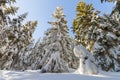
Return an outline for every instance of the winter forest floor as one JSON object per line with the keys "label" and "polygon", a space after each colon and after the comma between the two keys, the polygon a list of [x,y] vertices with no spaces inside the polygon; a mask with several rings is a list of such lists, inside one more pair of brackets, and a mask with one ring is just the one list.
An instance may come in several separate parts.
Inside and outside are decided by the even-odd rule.
{"label": "winter forest floor", "polygon": [[9,71],[1,70],[0,73],[0,80],[120,80],[120,72],[115,72],[117,73],[113,72],[101,72],[97,75],[82,75],[75,73],[39,73],[39,71],[33,71],[35,70],[30,71],[26,71],[22,72],[18,71]]}

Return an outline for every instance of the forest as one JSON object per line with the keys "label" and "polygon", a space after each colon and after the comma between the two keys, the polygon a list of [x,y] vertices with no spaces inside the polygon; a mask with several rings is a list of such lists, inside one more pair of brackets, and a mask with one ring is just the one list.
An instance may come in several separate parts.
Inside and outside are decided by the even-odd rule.
{"label": "forest", "polygon": [[[68,29],[69,27],[67,24],[68,21],[66,19],[67,14],[64,14],[63,11],[64,8],[61,6],[56,7],[55,10],[52,15],[53,21],[48,21],[48,25],[49,23],[52,27],[49,28],[44,32],[44,36],[35,42],[34,41],[33,34],[36,29],[38,23],[37,19],[36,21],[26,21],[25,23],[26,16],[27,18],[28,13],[24,13],[16,17],[17,11],[20,9],[13,4],[17,3],[17,0],[0,0],[0,70],[3,71],[5,70],[10,71],[21,71],[23,72],[29,70],[39,70],[39,73],[69,73],[73,72],[77,70],[79,74],[89,74],[89,72],[85,73],[87,71],[91,70],[90,73],[96,68],[98,72],[94,74],[96,74],[102,71],[106,72],[112,72],[120,74],[119,72],[120,70],[120,1],[118,0],[101,0],[100,4],[107,3],[113,3],[114,5],[111,12],[108,14],[99,14],[102,12],[95,9],[92,4],[87,4],[84,0],[77,3],[75,13],[76,14],[72,21],[71,30]],[[69,31],[73,31],[74,37],[70,37]],[[86,69],[85,72],[81,72],[85,69]],[[93,70],[93,65],[95,65]]]}

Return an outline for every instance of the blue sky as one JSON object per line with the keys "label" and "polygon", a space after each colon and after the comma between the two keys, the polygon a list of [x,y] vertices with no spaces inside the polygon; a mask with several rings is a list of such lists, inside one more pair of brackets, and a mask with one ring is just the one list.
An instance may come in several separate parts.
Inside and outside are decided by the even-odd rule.
{"label": "blue sky", "polygon": [[[72,27],[72,20],[75,16],[75,8],[78,2],[82,0],[17,0],[16,6],[19,7],[20,7],[18,13],[18,15],[23,13],[27,12],[29,13],[27,17],[26,21],[31,20],[38,20],[38,24],[35,31],[33,35],[33,37],[37,42],[38,38],[43,37],[44,33],[44,31],[45,31],[52,26],[48,24],[47,21],[51,21],[53,20],[51,16],[51,15],[54,11],[57,6],[61,6],[63,7],[63,11],[66,16],[67,22],[68,22],[67,24],[69,28],[69,34],[72,36],[74,36],[72,32],[70,27]],[[100,13],[102,14],[105,13],[109,13],[111,11],[113,4],[105,3],[101,4],[100,1],[101,0],[84,0],[85,2],[89,4],[89,3],[93,4],[93,7],[98,10],[103,12]]]}

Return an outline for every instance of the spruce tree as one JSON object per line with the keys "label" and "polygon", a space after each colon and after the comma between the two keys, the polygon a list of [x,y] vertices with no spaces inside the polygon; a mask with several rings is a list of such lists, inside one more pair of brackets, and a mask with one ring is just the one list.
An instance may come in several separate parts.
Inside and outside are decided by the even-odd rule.
{"label": "spruce tree", "polygon": [[73,28],[72,26],[73,31],[75,34],[75,38],[79,44],[81,44],[86,47],[89,51],[91,51],[94,40],[95,39],[93,33],[96,29],[97,24],[96,23],[96,19],[98,18],[97,13],[98,15],[99,11],[95,11],[93,7],[92,8],[92,4],[87,4],[84,2],[78,2],[78,4],[76,8],[77,13],[75,18],[73,20]]}
{"label": "spruce tree", "polygon": [[[73,30],[75,33],[77,41],[78,41],[86,47],[86,49],[87,49],[92,52],[96,60],[97,65],[103,70],[108,71],[117,71],[117,69],[119,69],[120,64],[119,60],[120,61],[119,57],[120,53],[120,31],[119,16],[115,16],[114,14],[116,13],[112,13],[113,11],[110,13],[112,14],[108,15],[104,14],[103,16],[99,16],[97,15],[98,11],[93,11],[93,8],[89,9],[89,5],[87,5],[83,2],[79,2],[77,7],[76,9],[78,14],[77,15],[73,22]],[[89,15],[91,16],[89,19]],[[83,7],[85,8],[82,8]],[[85,14],[82,14],[83,13]],[[78,32],[80,33],[77,33]]]}
{"label": "spruce tree", "polygon": [[1,27],[0,34],[0,69],[8,69],[21,70],[23,66],[21,66],[23,62],[23,61],[20,59],[24,57],[20,55],[23,53],[21,53],[24,49],[24,48],[31,43],[32,35],[33,32],[37,22],[36,21],[34,22],[28,21],[30,22],[27,22],[24,26],[22,23],[24,19],[25,19],[27,14],[26,13],[21,15],[16,18],[12,18],[10,17],[11,15],[15,16],[17,12],[18,8],[13,6],[12,5],[17,1],[13,0],[0,0],[0,29]]}
{"label": "spruce tree", "polygon": [[96,40],[93,46],[93,55],[95,56],[97,63],[98,61],[98,65],[102,70],[109,71],[118,71],[116,70],[120,69],[119,54],[120,56],[120,35],[119,37],[118,33],[120,30],[119,23],[114,19],[106,15],[104,15],[99,21],[99,27],[95,32],[94,34],[96,35]]}
{"label": "spruce tree", "polygon": [[[1,27],[0,34],[0,68],[2,69],[6,68],[10,68],[10,64],[12,63],[12,58],[11,53],[6,53],[6,51],[8,51],[9,44],[13,36],[11,35],[13,35],[12,32],[12,27],[14,20],[12,21],[10,17],[8,16],[10,15],[14,15],[18,8],[16,7],[11,6],[12,3],[15,3],[15,1],[5,0],[1,0],[0,3],[0,29]],[[7,4],[10,4],[10,6],[7,6]]]}
{"label": "spruce tree", "polygon": [[55,11],[52,15],[53,18],[55,18],[55,21],[53,21],[47,22],[53,26],[53,27],[49,29],[45,32],[45,37],[44,35],[43,39],[39,40],[36,45],[35,52],[32,58],[36,58],[35,59],[32,65],[35,69],[41,69],[41,72],[68,72],[70,67],[75,67],[77,63],[75,63],[76,61],[75,62],[75,57],[73,53],[74,41],[68,34],[68,28],[66,24],[67,22],[64,17],[65,17],[65,16],[62,11],[62,8],[61,7],[57,7]]}
{"label": "spruce tree", "polygon": [[99,27],[102,28],[98,30],[100,31],[95,31],[99,34],[99,38],[98,36],[97,39],[93,47],[93,52],[98,62],[99,62],[98,65],[100,65],[103,70],[110,71],[116,71],[120,70],[120,26],[119,28],[120,24],[119,25],[120,21],[120,16],[119,18],[120,11],[119,9],[120,5],[119,7],[120,1],[118,0],[105,0],[109,2],[114,2],[115,4],[115,5],[113,9],[109,15],[104,14],[99,21]]}

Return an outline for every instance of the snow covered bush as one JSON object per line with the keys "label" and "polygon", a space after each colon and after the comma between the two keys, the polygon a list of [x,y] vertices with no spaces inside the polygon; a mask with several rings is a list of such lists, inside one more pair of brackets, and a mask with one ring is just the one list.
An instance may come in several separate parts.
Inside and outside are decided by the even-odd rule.
{"label": "snow covered bush", "polygon": [[98,71],[97,66],[96,66],[94,57],[90,54],[92,53],[90,53],[86,50],[84,46],[80,45],[79,46],[75,46],[74,51],[75,56],[78,57],[79,57],[79,66],[77,70],[77,72],[79,72],[81,74],[98,74]]}

